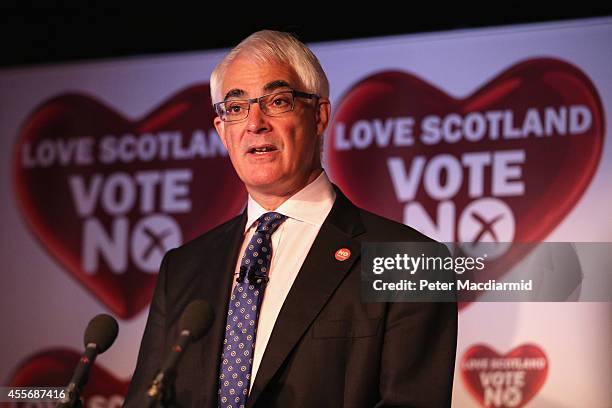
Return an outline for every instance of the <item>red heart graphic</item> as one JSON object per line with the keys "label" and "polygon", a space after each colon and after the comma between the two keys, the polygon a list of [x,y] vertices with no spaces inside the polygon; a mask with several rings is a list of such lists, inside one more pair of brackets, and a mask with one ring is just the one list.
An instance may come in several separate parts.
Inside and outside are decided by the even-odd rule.
{"label": "red heart graphic", "polygon": [[[8,386],[13,387],[65,387],[70,380],[81,355],[72,350],[63,348],[55,348],[38,353],[30,357],[16,368]],[[84,407],[100,405],[100,399],[108,400],[108,406],[121,406],[128,390],[129,382],[120,380],[95,362],[91,367],[88,384],[83,391]],[[92,398],[98,400],[96,404],[91,403]]]}
{"label": "red heart graphic", "polygon": [[[540,242],[565,218],[587,188],[599,164],[605,131],[603,110],[597,91],[587,76],[576,67],[559,60],[543,58],[523,61],[510,68],[465,99],[456,99],[415,76],[404,72],[390,71],[377,73],[357,83],[343,96],[332,122],[330,135],[326,140],[326,166],[332,178],[357,205],[402,223],[413,225],[429,219],[442,225],[438,239],[449,242],[477,242],[482,239],[505,242]],[[513,248],[493,263],[488,279],[504,273],[525,254]],[[486,209],[503,209],[496,217],[479,217],[478,211]],[[506,219],[505,236],[496,232],[494,222]],[[485,228],[488,221],[494,228]]]}
{"label": "red heart graphic", "polygon": [[463,380],[471,394],[485,407],[511,407],[520,408],[529,402],[537,393],[543,385],[546,379],[548,370],[548,363],[546,355],[538,346],[531,344],[525,344],[502,356],[486,345],[475,345],[469,348],[463,355],[460,367]]}
{"label": "red heart graphic", "polygon": [[13,164],[14,185],[19,206],[31,230],[44,246],[69,272],[114,313],[123,318],[133,317],[149,303],[155,283],[156,274],[163,252],[192,238],[239,213],[246,199],[246,193],[212,127],[213,116],[208,85],[196,85],[179,92],[141,120],[131,121],[92,97],[80,94],[63,94],[43,103],[33,111],[23,125],[15,148]]}

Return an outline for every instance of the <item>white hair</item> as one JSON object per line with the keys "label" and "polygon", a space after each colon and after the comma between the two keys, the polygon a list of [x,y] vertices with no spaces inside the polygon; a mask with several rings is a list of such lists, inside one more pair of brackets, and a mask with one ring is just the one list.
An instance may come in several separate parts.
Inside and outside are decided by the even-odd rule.
{"label": "white hair", "polygon": [[305,89],[299,89],[303,91],[313,93],[325,98],[329,98],[329,81],[318,60],[311,50],[289,33],[266,30],[262,30],[252,34],[231,50],[215,68],[210,76],[210,83],[211,97],[214,104],[223,100],[221,85],[225,73],[229,65],[240,55],[246,55],[250,58],[262,63],[278,63],[285,64],[292,68],[300,79]]}

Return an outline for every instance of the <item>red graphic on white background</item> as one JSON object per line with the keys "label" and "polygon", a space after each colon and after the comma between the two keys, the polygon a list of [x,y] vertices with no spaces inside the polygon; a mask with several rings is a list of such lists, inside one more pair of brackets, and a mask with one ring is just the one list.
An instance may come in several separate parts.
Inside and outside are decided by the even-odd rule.
{"label": "red graphic on white background", "polygon": [[[44,350],[28,358],[15,369],[7,386],[14,387],[65,387],[71,379],[74,370],[81,356],[80,354],[72,350],[64,348]],[[96,362],[91,367],[88,383],[81,395],[84,402],[83,407],[101,407],[118,408],[122,406],[129,386],[129,380],[120,380]],[[50,402],[48,406],[54,406]]]}
{"label": "red graphic on white background", "polygon": [[[455,98],[414,75],[397,71],[379,72],[358,82],[342,97],[332,122],[325,148],[325,164],[332,178],[358,206],[409,225],[442,242],[538,242],[546,238],[568,214],[581,198],[596,172],[601,156],[605,130],[603,108],[596,88],[581,70],[567,62],[548,58],[535,58],[515,64],[464,99]],[[496,259],[487,266],[485,280],[499,277],[525,254],[503,245],[489,260]],[[473,256],[479,254],[468,247],[463,250]]]}
{"label": "red graphic on white background", "polygon": [[519,346],[504,355],[501,355],[488,346],[479,344],[471,347],[464,353],[460,363],[461,376],[467,388],[474,397],[483,407],[504,408],[521,408],[534,398],[546,381],[548,370],[548,360],[541,348],[533,344],[527,344]]}
{"label": "red graphic on white background", "polygon": [[178,246],[237,214],[244,205],[246,194],[212,125],[214,114],[211,105],[208,85],[195,85],[177,93],[141,119],[131,121],[94,97],[82,94],[62,94],[43,103],[33,111],[23,124],[14,151],[13,176],[18,205],[31,230],[55,259],[75,278],[119,317],[129,318],[137,314],[149,303],[162,256],[169,249]]}

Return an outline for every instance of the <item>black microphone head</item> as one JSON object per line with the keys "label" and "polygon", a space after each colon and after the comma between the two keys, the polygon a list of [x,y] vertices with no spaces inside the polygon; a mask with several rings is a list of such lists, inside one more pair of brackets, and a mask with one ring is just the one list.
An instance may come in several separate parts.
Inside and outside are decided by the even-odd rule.
{"label": "black microphone head", "polygon": [[118,333],[118,323],[112,316],[105,314],[99,314],[90,321],[85,331],[84,340],[85,347],[91,343],[95,344],[99,353],[103,353],[105,351],[112,345],[116,338]]}
{"label": "black microphone head", "polygon": [[213,310],[209,303],[200,299],[191,302],[185,309],[179,321],[179,331],[182,332],[186,330],[189,331],[190,335],[192,341],[196,341],[206,333],[212,324],[214,317]]}

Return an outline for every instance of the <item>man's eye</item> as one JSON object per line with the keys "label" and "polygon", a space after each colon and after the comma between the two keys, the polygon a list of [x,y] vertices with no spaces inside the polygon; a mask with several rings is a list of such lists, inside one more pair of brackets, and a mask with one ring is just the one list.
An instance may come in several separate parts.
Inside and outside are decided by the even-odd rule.
{"label": "man's eye", "polygon": [[282,96],[276,96],[272,101],[272,105],[275,107],[284,107],[291,103],[290,102],[288,97],[284,95],[280,95]]}
{"label": "man's eye", "polygon": [[242,107],[240,104],[231,104],[226,107],[228,113],[231,114],[236,114],[241,113],[243,108]]}

